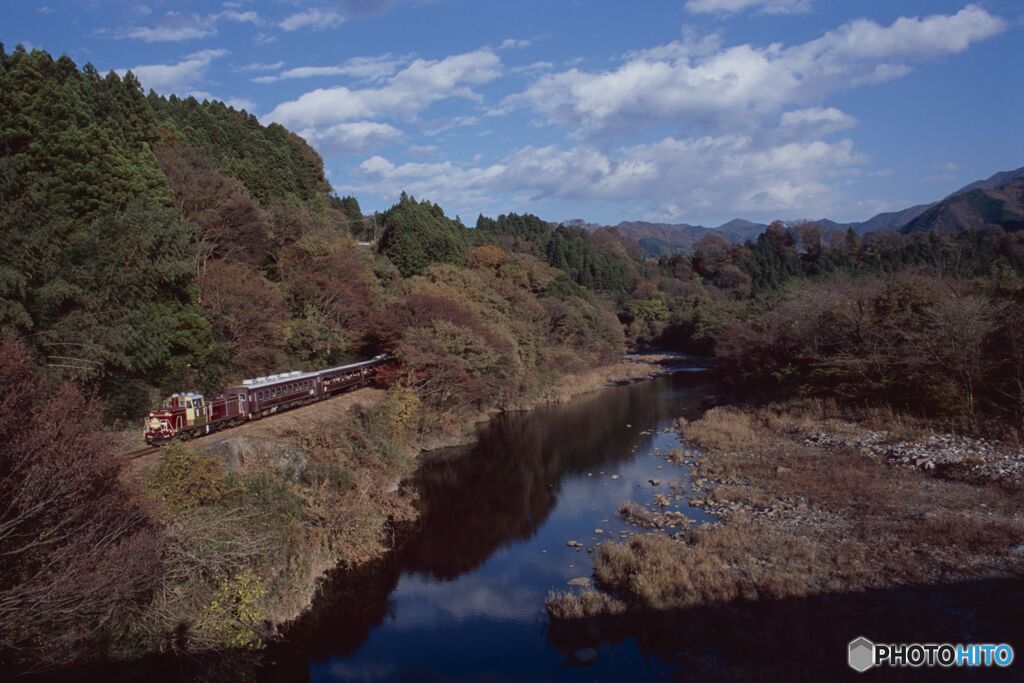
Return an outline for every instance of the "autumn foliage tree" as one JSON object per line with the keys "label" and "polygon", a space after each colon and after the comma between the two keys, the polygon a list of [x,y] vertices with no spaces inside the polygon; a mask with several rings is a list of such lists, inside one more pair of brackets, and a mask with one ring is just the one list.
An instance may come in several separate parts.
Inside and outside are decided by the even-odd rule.
{"label": "autumn foliage tree", "polygon": [[175,140],[169,140],[156,147],[156,156],[167,178],[183,217],[196,225],[197,265],[200,272],[208,259],[214,258],[243,263],[258,268],[264,265],[270,257],[270,229],[267,217],[240,181],[220,173],[208,154]]}
{"label": "autumn foliage tree", "polygon": [[50,386],[37,375],[26,347],[6,337],[0,341],[0,533],[0,665],[28,667],[52,666],[81,657],[139,608],[159,576],[159,539],[146,514],[119,482],[119,466],[108,443],[97,430],[95,417],[101,412],[95,401],[68,385]]}
{"label": "autumn foliage tree", "polygon": [[212,261],[205,267],[198,280],[202,293],[202,307],[211,323],[213,337],[226,371],[248,376],[265,372],[267,368],[281,367],[285,358],[286,325],[288,317],[284,300],[274,285],[258,271],[243,264],[226,261]]}

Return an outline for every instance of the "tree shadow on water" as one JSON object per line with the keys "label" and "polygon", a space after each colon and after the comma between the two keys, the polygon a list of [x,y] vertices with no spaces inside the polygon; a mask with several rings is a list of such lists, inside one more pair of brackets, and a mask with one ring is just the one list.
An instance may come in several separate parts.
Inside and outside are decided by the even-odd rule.
{"label": "tree shadow on water", "polygon": [[1016,661],[1010,668],[876,668],[862,675],[847,667],[848,642],[862,635],[875,643],[1010,643],[1019,659],[1024,643],[1024,581],[1017,579],[971,581],[944,585],[903,587],[772,601],[749,602],[564,621],[551,620],[547,628],[550,641],[567,655],[583,647],[598,648],[634,638],[644,654],[675,662],[677,680],[740,681],[847,680],[883,679],[887,680],[960,679],[966,676],[973,680],[1022,680],[1022,662]]}

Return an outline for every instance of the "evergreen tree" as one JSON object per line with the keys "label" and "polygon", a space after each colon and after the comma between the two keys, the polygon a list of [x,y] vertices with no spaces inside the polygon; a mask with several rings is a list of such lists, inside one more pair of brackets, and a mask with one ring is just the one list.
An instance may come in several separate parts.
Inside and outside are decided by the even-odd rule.
{"label": "evergreen tree", "polygon": [[403,193],[399,202],[380,216],[384,231],[380,241],[379,249],[399,270],[406,277],[421,273],[431,263],[445,263],[462,264],[463,254],[468,245],[466,231],[461,225],[445,216],[441,207],[428,201],[419,202]]}

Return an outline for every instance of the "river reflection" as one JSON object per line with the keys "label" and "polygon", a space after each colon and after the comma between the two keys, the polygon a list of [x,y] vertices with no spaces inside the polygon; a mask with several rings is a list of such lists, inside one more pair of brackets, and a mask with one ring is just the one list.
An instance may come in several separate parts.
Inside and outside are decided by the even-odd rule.
{"label": "river reflection", "polygon": [[[615,515],[622,500],[648,501],[672,479],[687,482],[688,471],[655,454],[681,444],[676,434],[664,431],[678,416],[698,414],[709,389],[702,373],[679,373],[652,381],[598,392],[565,404],[500,417],[486,425],[475,448],[461,454],[444,454],[425,463],[418,475],[423,511],[418,527],[390,558],[330,582],[311,614],[292,629],[288,644],[274,653],[276,665],[267,671],[270,678],[304,680],[620,680],[668,673],[671,662],[645,653],[629,637],[607,645],[596,663],[586,667],[573,664],[547,635],[543,604],[548,591],[564,589],[567,580],[592,574],[589,551],[566,547],[567,540],[578,540],[589,548],[634,530]],[[704,514],[681,503],[676,508],[700,520]],[[648,482],[654,477],[664,482],[658,489]]]}

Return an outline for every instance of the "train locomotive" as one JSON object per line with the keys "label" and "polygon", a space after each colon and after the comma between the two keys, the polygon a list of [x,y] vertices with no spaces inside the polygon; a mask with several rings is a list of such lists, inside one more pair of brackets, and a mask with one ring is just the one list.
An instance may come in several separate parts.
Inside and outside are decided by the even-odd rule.
{"label": "train locomotive", "polygon": [[159,408],[149,411],[145,421],[144,432],[145,442],[156,447],[177,440],[186,440],[327,398],[348,388],[367,385],[395,360],[390,354],[382,354],[365,361],[318,371],[305,372],[297,371],[244,380],[241,384],[227,387],[209,399],[196,392],[177,393],[170,396]]}

